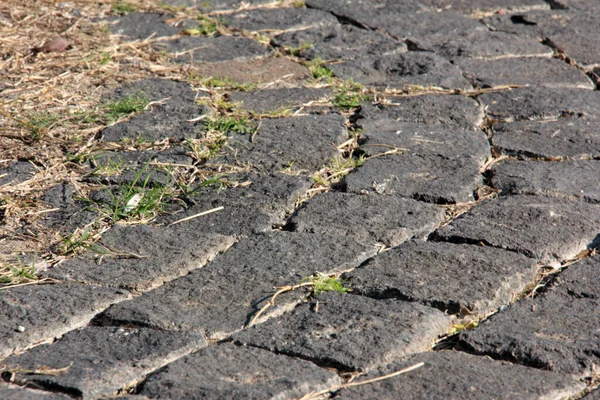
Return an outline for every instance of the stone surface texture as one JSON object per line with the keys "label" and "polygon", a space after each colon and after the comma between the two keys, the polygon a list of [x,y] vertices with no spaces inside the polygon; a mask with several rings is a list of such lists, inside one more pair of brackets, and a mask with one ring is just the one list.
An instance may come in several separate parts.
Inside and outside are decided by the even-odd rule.
{"label": "stone surface texture", "polygon": [[581,201],[573,201],[565,199],[524,195],[522,196],[509,196],[487,201],[434,233],[435,239],[463,243],[479,243],[518,252],[550,266],[558,267],[561,261],[576,257],[581,251],[595,247],[600,239],[598,229],[598,221],[600,221],[600,207]]}
{"label": "stone surface texture", "polygon": [[[599,399],[600,345],[600,39],[600,0],[292,0],[36,1],[0,0],[0,399],[469,399]],[[59,35],[70,45],[63,53],[35,47]],[[390,377],[390,373],[412,366],[418,367]]]}
{"label": "stone surface texture", "polygon": [[444,243],[422,242],[409,242],[374,257],[353,271],[343,276],[355,292],[374,298],[395,298],[423,303],[451,314],[457,314],[467,312],[478,317],[483,317],[515,299],[527,286],[535,282],[537,270],[535,261],[519,254],[489,247]]}
{"label": "stone surface texture", "polygon": [[309,362],[250,347],[241,347],[227,344],[206,348],[168,365],[159,372],[150,376],[143,384],[140,393],[152,398],[175,399],[179,398],[232,399],[255,399],[276,398],[287,399],[298,398],[311,392],[329,388],[339,384],[339,377],[332,372],[320,368]]}
{"label": "stone surface texture", "polygon": [[271,320],[234,335],[235,343],[263,348],[268,350],[312,360],[318,364],[350,370],[365,370],[391,362],[400,357],[428,349],[440,334],[450,327],[450,319],[439,311],[422,305],[393,300],[375,300],[360,296],[335,293],[327,293],[317,297],[312,302],[301,305],[280,319]]}

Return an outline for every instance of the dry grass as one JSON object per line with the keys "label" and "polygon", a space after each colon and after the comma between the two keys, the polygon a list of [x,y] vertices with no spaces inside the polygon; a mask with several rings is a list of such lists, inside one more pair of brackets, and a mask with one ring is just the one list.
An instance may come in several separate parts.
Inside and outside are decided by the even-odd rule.
{"label": "dry grass", "polygon": [[[93,151],[103,147],[95,138],[108,122],[101,98],[124,83],[157,76],[185,81],[191,75],[189,66],[170,63],[168,57],[151,49],[151,40],[125,42],[117,36],[110,35],[103,23],[95,23],[93,19],[115,15],[114,2],[106,0],[93,1],[83,0],[63,4],[48,0],[7,0],[0,3],[0,168],[12,159],[30,162],[36,169],[35,174],[25,182],[11,182],[0,186],[0,262],[14,266],[16,253],[36,253],[40,258],[55,259],[50,249],[61,243],[63,237],[42,227],[39,223],[40,218],[52,208],[40,199],[44,191],[57,184],[67,182],[73,185],[81,197],[86,197],[92,188],[89,184],[81,183],[81,177],[87,172],[80,163]],[[70,44],[66,51],[45,53],[33,51],[58,36],[64,38]],[[126,1],[138,11],[162,11],[156,1]]]}

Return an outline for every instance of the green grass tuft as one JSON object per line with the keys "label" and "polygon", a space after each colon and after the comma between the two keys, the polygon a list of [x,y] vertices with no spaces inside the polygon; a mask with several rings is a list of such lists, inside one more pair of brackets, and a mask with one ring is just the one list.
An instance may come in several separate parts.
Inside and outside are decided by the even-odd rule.
{"label": "green grass tuft", "polygon": [[136,7],[133,5],[122,1],[118,1],[112,5],[112,9],[115,14],[121,15],[125,15],[136,11]]}
{"label": "green grass tuft", "polygon": [[322,274],[317,274],[317,275],[309,277],[304,280],[306,282],[310,282],[313,286],[313,294],[316,296],[324,292],[331,292],[346,293],[350,291],[350,288],[345,287],[343,281],[338,277],[332,277]]}
{"label": "green grass tuft", "polygon": [[209,131],[214,131],[223,133],[232,132],[240,134],[251,134],[255,132],[256,128],[252,122],[245,116],[241,115],[224,115],[222,116],[218,116],[207,119],[206,126]]}
{"label": "green grass tuft", "polygon": [[121,99],[108,101],[105,105],[105,116],[109,123],[115,122],[121,118],[130,114],[142,112],[148,104],[149,100],[143,92],[137,92],[139,93],[128,95]]}
{"label": "green grass tuft", "polygon": [[334,96],[331,103],[336,107],[346,109],[356,108],[371,97],[365,93],[364,86],[351,80],[342,82],[342,84],[334,89]]}
{"label": "green grass tuft", "polygon": [[317,80],[333,78],[335,74],[331,70],[326,67],[325,68],[326,62],[319,57],[309,61],[307,65],[313,76]]}

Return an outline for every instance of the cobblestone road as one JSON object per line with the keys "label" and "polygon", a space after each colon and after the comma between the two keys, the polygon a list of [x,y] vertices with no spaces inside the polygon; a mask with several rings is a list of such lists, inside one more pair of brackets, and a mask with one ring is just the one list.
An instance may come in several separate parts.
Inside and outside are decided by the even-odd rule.
{"label": "cobblestone road", "polygon": [[[112,212],[126,214],[154,189],[172,185],[173,169],[192,170],[202,164],[214,165],[221,172],[168,202],[149,224],[115,223],[93,247],[39,274],[55,284],[21,286],[0,291],[0,399],[128,398],[217,399],[392,399],[455,398],[534,399],[599,398],[600,334],[600,258],[593,249],[600,244],[600,91],[596,90],[600,57],[600,3],[594,0],[306,0],[305,5],[259,1],[214,0],[196,5],[193,0],[165,0],[166,5],[198,7],[234,34],[179,35],[198,28],[198,22],[162,14],[132,13],[99,21],[127,41],[152,39],[151,46],[179,63],[197,65],[205,76],[219,77],[229,89],[213,93],[195,90],[189,83],[156,78],[124,85],[108,97],[119,100],[142,92],[152,104],[146,110],[101,131],[104,144],[141,141],[165,144],[144,150],[105,149],[86,164],[90,172],[119,164],[115,174],[88,173],[84,179],[107,187],[92,193],[91,202],[109,210],[123,187],[142,188]],[[45,225],[65,233],[90,223],[97,215],[77,196],[71,182],[49,189],[44,198],[55,210],[44,216]],[[29,164],[16,161],[3,170],[2,183],[27,179]]]}

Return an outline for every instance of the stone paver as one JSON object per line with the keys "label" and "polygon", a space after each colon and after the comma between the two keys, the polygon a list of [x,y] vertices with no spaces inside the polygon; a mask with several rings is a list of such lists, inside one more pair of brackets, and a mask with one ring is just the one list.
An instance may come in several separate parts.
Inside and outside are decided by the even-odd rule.
{"label": "stone paver", "polygon": [[[69,260],[41,275],[63,280],[69,280],[110,287],[141,291],[150,290],[204,265],[220,253],[228,249],[234,242],[233,236],[213,235],[209,234],[189,235],[188,228],[182,229],[176,226],[169,228],[159,228],[142,225],[122,225],[118,224],[105,234],[101,241],[90,251]],[[99,253],[105,255],[99,263],[98,259]]]}
{"label": "stone paver", "polygon": [[259,43],[248,38],[236,36],[220,36],[213,38],[202,36],[184,36],[173,40],[157,42],[153,45],[159,51],[164,50],[172,54],[175,62],[184,63],[212,63],[257,58],[269,55],[270,51]]}
{"label": "stone paver", "polygon": [[241,347],[225,344],[208,347],[168,365],[163,369],[147,378],[141,386],[140,393],[152,398],[171,399],[200,397],[206,399],[263,399],[267,398],[288,399],[297,399],[308,393],[325,389],[339,384],[340,379],[335,373],[319,368],[310,362],[250,347]]}
{"label": "stone paver", "polygon": [[132,13],[115,19],[109,18],[108,21],[111,22],[107,25],[113,34],[123,35],[130,39],[144,40],[150,38],[157,38],[174,36],[178,35],[181,29],[166,22],[174,17],[173,15],[148,13]]}
{"label": "stone paver", "polygon": [[474,158],[482,165],[491,157],[489,141],[483,131],[474,131],[453,126],[435,125],[400,122],[392,120],[386,120],[373,125],[365,124],[369,129],[362,132],[360,142],[362,151],[371,156],[390,150],[380,145],[391,146],[407,150],[412,154],[432,156],[437,155],[447,158]]}
{"label": "stone paver", "polygon": [[[341,239],[324,235],[280,232],[271,234],[255,236],[237,243],[228,251],[203,268],[121,305],[110,309],[101,317],[104,324],[132,324],[170,330],[186,330],[206,332],[207,336],[222,338],[248,324],[276,291],[275,287],[299,284],[307,277],[318,272],[325,273],[339,271],[355,267],[376,252],[376,248],[358,244],[351,238]],[[278,296],[276,305],[267,310],[263,317],[277,315],[291,308],[303,298],[306,293],[299,291]]]}
{"label": "stone paver", "polygon": [[365,85],[381,86],[398,88],[415,87],[468,90],[472,88],[470,84],[463,76],[460,69],[445,59],[432,53],[426,52],[409,52],[376,57],[368,56],[344,62],[340,64],[332,64],[331,68],[337,77],[345,80],[350,79]]}
{"label": "stone paver", "polygon": [[515,161],[509,160],[496,165],[493,170],[492,185],[507,194],[527,194],[544,195],[555,197],[582,198],[593,203],[600,203],[600,193],[598,189],[598,184],[593,182],[600,177],[600,160],[552,162],[526,161]]}
{"label": "stone paver", "polygon": [[126,121],[108,127],[102,131],[104,141],[111,142],[119,142],[127,139],[135,141],[143,141],[150,142],[167,138],[179,139],[197,137],[203,129],[203,125],[199,122],[188,122],[210,112],[207,108],[196,104],[196,98],[206,96],[203,94],[197,95],[187,83],[158,79],[151,79],[132,84],[116,91],[111,100],[116,101],[133,96],[143,98],[150,102],[157,102],[144,112],[134,116]]}
{"label": "stone paver", "polygon": [[8,185],[10,184],[14,185],[20,183],[29,179],[33,177],[37,171],[34,165],[26,161],[12,161],[6,160],[0,164],[0,186]]}
{"label": "stone paver", "polygon": [[[206,342],[201,335],[182,333],[165,332],[141,328],[137,329],[104,327],[88,327],[81,330],[70,332],[54,343],[39,346],[23,354],[11,357],[3,361],[5,371],[15,371],[13,381],[20,384],[32,383],[78,396],[85,399],[93,399],[114,394],[120,389],[138,381],[148,373],[197,349],[206,346]],[[30,374],[19,372],[19,370],[45,370],[65,370],[55,374]]]}
{"label": "stone paver", "polygon": [[364,166],[346,177],[347,190],[354,193],[367,193],[372,192],[403,197],[438,204],[448,204],[469,202],[474,200],[474,191],[483,184],[479,162],[472,158],[447,158],[435,155],[425,156],[409,154],[402,154],[375,158],[371,160],[367,160]]}
{"label": "stone paver", "polygon": [[488,116],[494,119],[505,122],[524,120],[546,120],[564,117],[582,118],[588,120],[596,120],[600,114],[600,94],[596,91],[580,89],[563,89],[530,87],[532,88],[519,88],[503,92],[483,94],[477,98],[486,108]]}
{"label": "stone paver", "polygon": [[558,120],[542,121],[519,121],[512,123],[494,125],[492,141],[494,150],[499,154],[513,156],[536,157],[551,159],[587,159],[600,157],[600,136],[597,131],[593,120],[574,118],[559,118]]}
{"label": "stone paver", "polygon": [[482,106],[472,99],[462,96],[423,95],[412,97],[389,97],[390,104],[366,104],[362,106],[357,123],[367,131],[374,130],[382,124],[388,125],[390,119],[396,121],[438,125],[451,125],[474,130],[480,128],[483,123],[484,114]]}
{"label": "stone paver", "polygon": [[255,134],[249,135],[230,134],[227,145],[228,151],[221,161],[219,156],[216,160],[228,164],[250,165],[255,169],[262,172],[279,172],[289,168],[295,171],[313,172],[317,170],[333,158],[339,157],[340,153],[336,146],[348,140],[348,133],[345,123],[345,119],[339,115],[332,114],[328,115],[314,115],[302,116],[279,119],[266,119],[262,121]]}
{"label": "stone paver", "polygon": [[506,58],[495,60],[486,60],[462,58],[453,60],[462,70],[465,76],[474,87],[486,88],[500,87],[506,85],[539,86],[554,88],[576,88],[593,90],[596,85],[581,71],[560,60],[552,58],[535,58]]}
{"label": "stone paver", "polygon": [[522,300],[505,311],[494,316],[476,330],[461,334],[461,343],[472,351],[510,360],[519,363],[575,376],[589,376],[595,373],[595,367],[600,361],[598,356],[600,339],[598,328],[600,321],[598,313],[600,297],[598,273],[600,266],[598,256],[572,265],[565,271],[558,275],[556,282],[548,291],[533,299]]}
{"label": "stone paver", "polygon": [[360,195],[345,193],[325,193],[309,201],[288,220],[288,224],[293,231],[326,234],[344,237],[349,236],[361,241],[371,244],[380,243],[392,247],[412,238],[425,238],[443,219],[444,214],[441,209],[433,205],[393,196],[377,195]]}
{"label": "stone paver", "polygon": [[425,366],[402,375],[370,384],[344,389],[339,393],[341,398],[353,400],[366,399],[394,400],[400,397],[404,399],[421,399],[425,398],[478,399],[486,398],[503,399],[564,399],[579,392],[584,387],[582,383],[556,373],[515,365],[505,362],[492,360],[486,357],[470,355],[462,352],[445,351],[439,352],[417,354],[368,374],[354,381],[356,382],[384,375],[423,362]]}
{"label": "stone paver", "polygon": [[131,296],[123,291],[73,283],[61,284],[17,287],[0,291],[0,359],[39,343],[51,340],[79,327],[84,326],[97,314],[113,304],[127,299]]}
{"label": "stone paver", "polygon": [[284,47],[297,51],[299,56],[311,60],[319,57],[324,60],[350,60],[361,57],[387,55],[407,52],[406,44],[381,33],[363,29],[350,25],[334,24],[308,29],[283,33],[276,36],[271,40],[272,44],[278,47]]}
{"label": "stone paver", "polygon": [[378,255],[351,272],[344,274],[343,278],[348,280],[348,284],[358,293],[376,298],[396,298],[409,301],[416,301],[442,310],[450,314],[457,314],[464,311],[481,318],[509,303],[527,287],[535,281],[537,270],[535,261],[519,254],[489,247],[445,243],[423,242],[409,242]]}
{"label": "stone paver", "polygon": [[349,370],[366,370],[389,363],[403,356],[429,349],[436,339],[450,328],[450,319],[439,311],[422,305],[393,300],[376,300],[365,297],[338,293],[325,293],[310,302],[301,305],[288,314],[233,335],[235,343],[263,348],[282,354],[294,355],[311,360],[319,364]]}
{"label": "stone paver", "polygon": [[331,91],[327,89],[307,88],[278,88],[280,89],[262,90],[247,92],[238,91],[231,94],[230,98],[232,102],[239,103],[241,108],[259,114],[276,114],[286,112],[311,112],[313,109],[310,104],[328,100],[331,95]]}
{"label": "stone paver", "polygon": [[487,201],[434,233],[435,239],[463,243],[482,243],[486,245],[519,252],[551,266],[558,267],[561,261],[573,258],[582,251],[598,244],[600,230],[597,225],[600,220],[600,207],[580,201],[573,201],[564,199],[533,196],[509,196]]}

